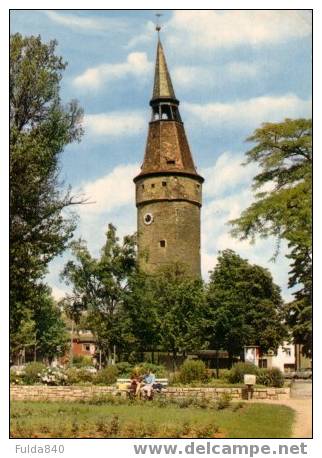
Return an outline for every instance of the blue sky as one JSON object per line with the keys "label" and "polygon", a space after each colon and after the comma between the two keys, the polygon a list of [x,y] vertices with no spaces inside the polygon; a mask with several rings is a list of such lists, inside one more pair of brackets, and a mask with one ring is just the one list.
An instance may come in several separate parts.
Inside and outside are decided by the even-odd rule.
{"label": "blue sky", "polygon": [[[275,250],[275,240],[258,240],[255,245],[230,238],[227,221],[238,216],[252,201],[251,181],[257,169],[253,166],[242,167],[241,163],[249,145],[244,140],[264,121],[281,121],[286,117],[310,117],[311,110],[311,13],[307,11],[264,10],[254,11],[225,11],[163,11],[161,36],[177,98],[181,101],[180,109],[195,162],[199,171],[205,178],[202,217],[202,275],[207,279],[207,272],[214,267],[218,250],[231,248],[251,261],[269,268],[287,300],[291,297],[287,289],[288,266],[283,245],[281,254],[275,263],[269,261]],[[19,32],[25,35],[40,35],[45,42],[54,38],[59,42],[57,50],[68,63],[61,86],[63,100],[78,99],[85,112],[84,125],[86,133],[81,143],[68,146],[61,157],[61,177],[67,184],[71,184],[75,192],[83,192],[96,203],[79,208],[79,222],[76,237],[82,236],[87,241],[93,254],[97,255],[104,241],[104,234],[109,221],[116,225],[120,236],[134,232],[136,227],[136,214],[133,179],[143,158],[149,117],[149,101],[152,90],[156,40],[153,11],[94,11],[88,10],[24,11],[11,12],[11,33]],[[47,279],[56,297],[61,297],[68,288],[59,281],[59,273],[70,254],[66,254],[52,261]]]}

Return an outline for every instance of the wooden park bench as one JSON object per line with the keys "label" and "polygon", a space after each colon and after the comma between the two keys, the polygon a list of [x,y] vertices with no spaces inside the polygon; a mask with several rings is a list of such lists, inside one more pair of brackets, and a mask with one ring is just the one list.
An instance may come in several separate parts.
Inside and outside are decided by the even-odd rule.
{"label": "wooden park bench", "polygon": [[[131,394],[130,387],[131,383],[131,379],[122,378],[118,378],[116,384],[116,394],[123,396],[130,396]],[[168,385],[168,379],[166,378],[157,378],[156,377],[155,384],[159,384],[162,385],[162,389],[161,393],[165,391]]]}

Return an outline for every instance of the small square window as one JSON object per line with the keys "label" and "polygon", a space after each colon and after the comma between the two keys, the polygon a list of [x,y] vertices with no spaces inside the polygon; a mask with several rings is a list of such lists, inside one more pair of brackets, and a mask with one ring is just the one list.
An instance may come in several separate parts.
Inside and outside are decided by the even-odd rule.
{"label": "small square window", "polygon": [[165,240],[161,240],[160,243],[160,247],[164,248],[166,245],[166,241]]}
{"label": "small square window", "polygon": [[142,184],[142,189],[144,189],[144,184]]}
{"label": "small square window", "polygon": [[166,187],[167,186],[167,182],[163,181],[162,184],[163,187]]}
{"label": "small square window", "polygon": [[155,188],[155,184],[153,182],[151,185],[151,188]]}
{"label": "small square window", "polygon": [[170,165],[175,165],[175,160],[167,160],[167,164]]}

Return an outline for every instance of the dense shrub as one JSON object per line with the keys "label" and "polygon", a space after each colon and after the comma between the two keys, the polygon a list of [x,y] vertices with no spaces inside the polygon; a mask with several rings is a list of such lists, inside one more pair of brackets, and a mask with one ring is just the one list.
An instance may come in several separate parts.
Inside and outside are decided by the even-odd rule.
{"label": "dense shrub", "polygon": [[282,387],[284,384],[284,376],[282,372],[281,372],[279,368],[273,368],[269,369],[260,369],[257,378],[257,383],[260,384],[271,387]]}
{"label": "dense shrub", "polygon": [[78,378],[81,383],[92,383],[95,381],[96,375],[97,374],[95,374],[86,368],[85,367],[83,368],[78,369]]}
{"label": "dense shrub", "polygon": [[70,367],[65,370],[65,373],[67,377],[67,383],[70,385],[76,384],[80,382],[80,380],[78,374],[78,369],[74,367]]}
{"label": "dense shrub", "polygon": [[115,365],[110,365],[99,371],[97,373],[95,377],[95,383],[105,385],[110,385],[116,382],[119,372],[118,367]]}
{"label": "dense shrub", "polygon": [[155,376],[160,378],[162,377],[166,377],[167,374],[166,369],[163,365],[158,365],[150,363],[144,362],[146,363],[141,363],[134,367],[133,368],[133,372],[135,372],[139,374],[140,375],[146,374],[149,370],[153,372]]}
{"label": "dense shrub", "polygon": [[19,373],[12,369],[10,369],[10,384],[20,385],[24,383],[23,380],[23,375]]}
{"label": "dense shrub", "polygon": [[133,365],[128,362],[120,362],[115,364],[115,368],[116,366],[118,370],[118,376],[122,378],[129,378],[133,370]]}
{"label": "dense shrub", "polygon": [[169,374],[168,379],[170,385],[176,385],[180,384],[180,376],[179,372],[173,372]]}
{"label": "dense shrub", "polygon": [[222,410],[227,408],[230,406],[232,398],[231,394],[227,393],[222,393],[222,394],[218,399],[216,403],[216,407],[218,410]]}
{"label": "dense shrub", "polygon": [[72,359],[72,365],[75,367],[79,368],[88,367],[93,365],[92,359],[90,356],[84,355],[74,355]]}
{"label": "dense shrub", "polygon": [[95,374],[85,368],[83,368],[79,369],[74,367],[69,367],[71,368],[67,368],[64,372],[67,378],[65,383],[69,385],[74,385],[94,382],[95,378]]}
{"label": "dense shrub", "polygon": [[32,362],[27,364],[24,370],[23,376],[23,380],[25,384],[31,385],[40,382],[40,378],[43,372],[46,370],[46,366],[42,363],[38,362]]}
{"label": "dense shrub", "polygon": [[138,364],[132,367],[131,374],[143,375],[148,373],[150,371],[157,377],[161,378],[167,376],[167,371],[165,367],[164,366],[150,363],[138,363]]}
{"label": "dense shrub", "polygon": [[230,374],[230,370],[228,369],[220,369],[219,372],[219,379],[224,380],[228,380]]}
{"label": "dense shrub", "polygon": [[199,360],[186,360],[182,365],[180,369],[179,376],[179,381],[182,383],[190,383],[196,381],[205,382],[208,376],[204,362]]}
{"label": "dense shrub", "polygon": [[253,374],[257,376],[259,372],[259,371],[258,367],[253,364],[249,363],[240,362],[233,365],[232,369],[230,370],[228,375],[227,378],[230,383],[244,383],[244,375],[247,374]]}

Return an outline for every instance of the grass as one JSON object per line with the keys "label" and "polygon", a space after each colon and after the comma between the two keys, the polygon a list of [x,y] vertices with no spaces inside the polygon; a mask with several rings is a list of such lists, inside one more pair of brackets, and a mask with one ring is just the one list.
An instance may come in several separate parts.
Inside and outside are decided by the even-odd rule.
{"label": "grass", "polygon": [[86,438],[133,437],[186,437],[190,438],[199,437],[252,438],[284,438],[291,437],[291,430],[294,417],[294,411],[286,406],[263,404],[231,403],[230,407],[219,410],[212,406],[196,407],[191,405],[183,406],[167,403],[163,406],[155,401],[118,404],[101,403],[14,401],[11,405],[11,438]]}

